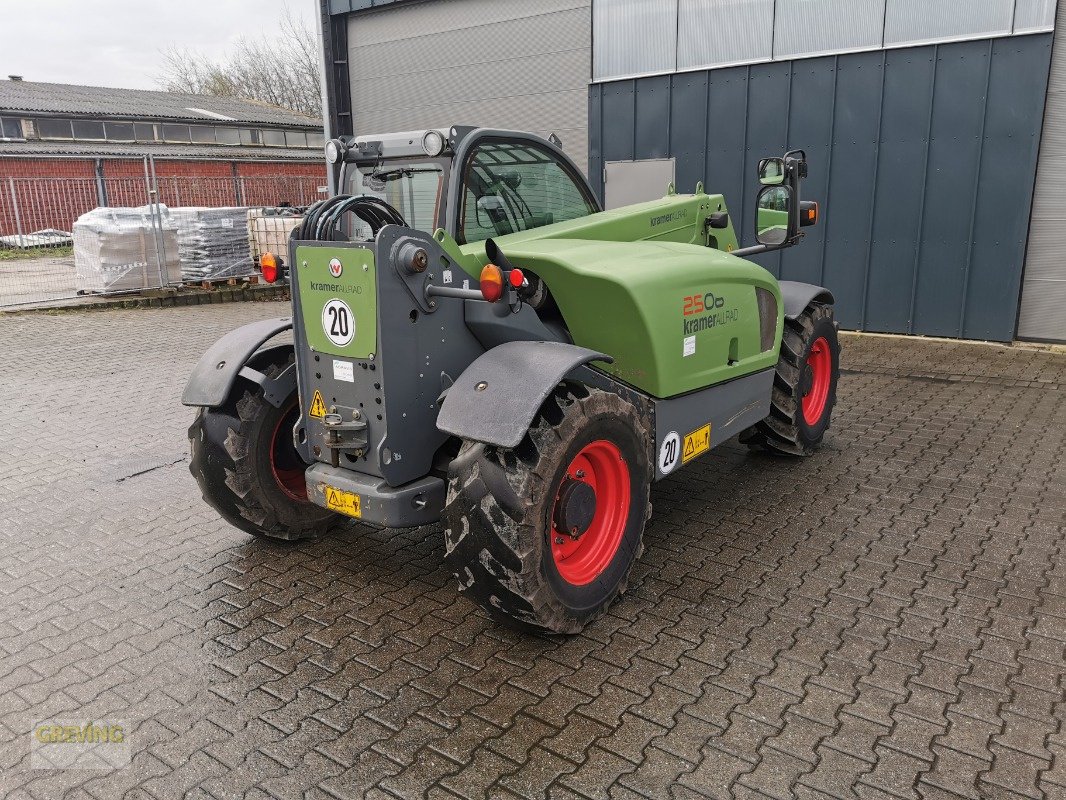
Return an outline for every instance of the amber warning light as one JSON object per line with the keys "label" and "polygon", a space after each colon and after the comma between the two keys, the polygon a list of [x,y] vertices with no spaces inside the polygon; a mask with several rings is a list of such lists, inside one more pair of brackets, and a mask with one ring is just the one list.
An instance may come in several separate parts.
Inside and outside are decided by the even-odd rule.
{"label": "amber warning light", "polygon": [[494,264],[489,263],[485,266],[480,275],[480,288],[482,295],[487,302],[496,302],[502,297],[504,285],[504,277],[501,269]]}
{"label": "amber warning light", "polygon": [[274,254],[269,252],[262,254],[260,260],[261,272],[264,280],[271,284],[276,282],[278,275],[278,269],[277,260]]}

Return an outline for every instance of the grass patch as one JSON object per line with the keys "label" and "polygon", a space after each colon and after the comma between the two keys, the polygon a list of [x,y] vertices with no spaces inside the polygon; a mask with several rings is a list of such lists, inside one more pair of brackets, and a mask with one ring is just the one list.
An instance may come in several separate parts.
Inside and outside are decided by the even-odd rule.
{"label": "grass patch", "polygon": [[73,245],[68,245],[57,246],[37,247],[24,249],[0,247],[0,262],[30,259],[49,258],[59,258],[68,257],[73,254]]}

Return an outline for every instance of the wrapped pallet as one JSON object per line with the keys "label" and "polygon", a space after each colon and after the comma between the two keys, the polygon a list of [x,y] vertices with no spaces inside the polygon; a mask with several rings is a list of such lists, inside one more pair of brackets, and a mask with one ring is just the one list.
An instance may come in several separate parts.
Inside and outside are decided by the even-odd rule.
{"label": "wrapped pallet", "polygon": [[283,262],[287,260],[288,252],[288,240],[292,230],[302,222],[303,216],[294,208],[257,208],[248,210],[247,219],[248,235],[253,263],[258,264],[262,253],[269,252],[274,254]]}
{"label": "wrapped pallet", "polygon": [[169,209],[169,220],[177,227],[182,279],[187,282],[210,281],[252,275],[256,270],[252,261],[246,223],[248,209],[244,207],[174,207]]}
{"label": "wrapped pallet", "polygon": [[78,293],[98,293],[103,294],[134,291],[177,283],[181,278],[179,260],[177,228],[166,218],[165,207],[160,207],[161,215],[154,219],[151,207],[129,208],[106,208],[100,207],[83,214],[73,225],[73,243],[75,266],[75,288]]}

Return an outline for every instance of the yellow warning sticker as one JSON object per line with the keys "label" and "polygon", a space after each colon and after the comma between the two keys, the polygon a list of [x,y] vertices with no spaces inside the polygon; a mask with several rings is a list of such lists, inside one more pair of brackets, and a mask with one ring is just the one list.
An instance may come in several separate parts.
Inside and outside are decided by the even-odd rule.
{"label": "yellow warning sticker", "polygon": [[361,518],[361,497],[357,494],[345,491],[327,485],[323,487],[327,508],[356,518]]}
{"label": "yellow warning sticker", "polygon": [[708,451],[710,447],[711,424],[707,424],[685,436],[683,447],[682,463],[684,464]]}
{"label": "yellow warning sticker", "polygon": [[320,391],[316,389],[313,396],[308,413],[311,418],[323,419],[326,413],[326,407]]}

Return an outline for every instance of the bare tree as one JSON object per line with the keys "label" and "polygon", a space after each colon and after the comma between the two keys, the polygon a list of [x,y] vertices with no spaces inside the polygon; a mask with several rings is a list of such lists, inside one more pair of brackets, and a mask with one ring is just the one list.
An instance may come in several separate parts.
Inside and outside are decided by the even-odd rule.
{"label": "bare tree", "polygon": [[193,50],[172,47],[163,51],[163,69],[157,82],[167,91],[203,94],[261,101],[316,117],[321,115],[319,42],[315,29],[287,9],[281,22],[278,38],[243,38],[239,40],[234,52],[227,60],[216,62]]}

